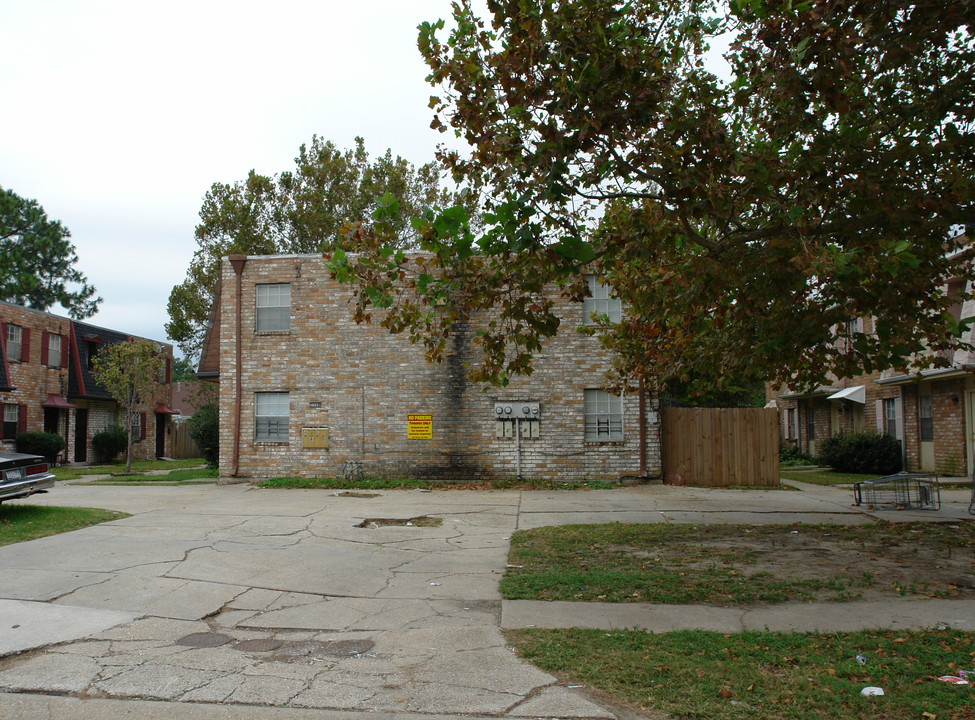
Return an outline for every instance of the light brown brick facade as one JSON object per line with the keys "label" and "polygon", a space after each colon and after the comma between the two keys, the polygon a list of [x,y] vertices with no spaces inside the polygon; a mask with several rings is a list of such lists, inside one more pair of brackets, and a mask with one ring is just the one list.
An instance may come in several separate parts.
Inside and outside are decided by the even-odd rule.
{"label": "light brown brick facade", "polygon": [[[53,432],[65,438],[66,445],[58,462],[90,461],[94,459],[91,444],[92,436],[123,420],[117,403],[93,383],[85,365],[87,358],[86,336],[94,344],[124,340],[128,336],[47,313],[0,301],[0,359],[0,415],[19,416],[16,425],[4,422],[0,430],[0,447],[15,451],[15,436],[21,432]],[[144,459],[167,453],[171,446],[168,417],[160,417],[149,411],[140,423],[138,440],[133,446],[133,459]],[[168,381],[161,384],[152,406],[167,405],[172,397]],[[172,346],[160,344],[169,367],[172,357]],[[11,336],[22,338],[19,348],[9,342]],[[161,440],[157,445],[157,431],[162,431]]]}
{"label": "light brown brick facade", "polygon": [[[815,456],[823,439],[832,435],[861,430],[892,434],[901,442],[905,470],[912,472],[933,472],[943,475],[971,475],[975,472],[975,364],[968,350],[959,350],[953,355],[951,367],[913,370],[909,373],[886,371],[846,378],[804,394],[791,393],[785,388],[767,387],[766,396],[779,410],[780,437],[783,447],[793,445]],[[828,397],[844,389],[863,386],[864,403],[844,399],[831,401]],[[929,429],[922,429],[920,415],[921,403],[930,404]],[[965,302],[963,317],[975,316],[975,302]],[[968,343],[973,339],[970,329],[962,338]],[[892,409],[893,417],[887,417],[886,408]],[[813,430],[809,432],[811,418]]]}
{"label": "light brown brick facade", "polygon": [[[470,327],[456,326],[443,364],[428,364],[422,348],[374,324],[357,325],[352,318],[350,289],[330,279],[320,255],[248,257],[241,275],[241,335],[236,337],[236,278],[230,262],[224,259],[214,336],[219,338],[220,426],[220,473],[253,476],[341,477],[350,463],[360,463],[363,475],[381,477],[425,477],[454,480],[515,477],[519,468],[523,477],[569,480],[612,479],[640,474],[640,399],[635,393],[622,397],[622,439],[611,441],[585,441],[584,391],[601,389],[611,358],[598,341],[575,330],[583,321],[582,304],[558,300],[563,329],[537,358],[534,373],[501,389],[471,385],[467,378],[467,366],[478,361]],[[255,322],[257,285],[287,283],[290,289],[290,323],[287,331],[257,332]],[[257,393],[287,393],[287,436],[275,442],[257,440]],[[500,437],[495,402],[518,408],[528,401],[540,404],[538,424],[520,423],[538,436]],[[658,415],[647,402],[643,438],[648,475],[660,474]],[[432,431],[430,439],[408,437],[409,415],[432,415]],[[322,428],[328,447],[306,447],[302,431]],[[240,422],[237,426],[237,339],[240,343]],[[216,364],[205,355],[200,368]]]}

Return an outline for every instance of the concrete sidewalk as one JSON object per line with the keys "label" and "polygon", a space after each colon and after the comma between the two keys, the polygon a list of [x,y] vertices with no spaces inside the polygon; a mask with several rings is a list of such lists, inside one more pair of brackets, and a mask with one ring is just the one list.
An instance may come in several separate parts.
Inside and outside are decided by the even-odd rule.
{"label": "concrete sidewalk", "polygon": [[[862,523],[881,517],[943,521],[967,519],[968,491],[945,491],[942,512],[862,512],[848,490],[804,485],[802,492],[715,490],[650,486],[587,492],[451,491],[384,491],[353,498],[326,491],[274,491],[239,485],[132,487],[75,485],[29,500],[34,504],[92,506],[132,513],[131,517],[62,535],[0,549],[0,718],[207,717],[357,718],[358,713],[437,716],[608,718],[614,714],[581,692],[513,656],[501,634],[501,627],[640,627],[660,632],[681,627],[705,627],[730,632],[742,629],[849,629],[880,626],[902,628],[943,623],[970,630],[975,611],[971,603],[939,601],[775,606],[761,610],[635,605],[501,601],[496,586],[504,571],[510,533],[516,529],[577,522],[759,523],[823,522]],[[440,527],[370,525],[368,519],[423,517],[442,518]]]}

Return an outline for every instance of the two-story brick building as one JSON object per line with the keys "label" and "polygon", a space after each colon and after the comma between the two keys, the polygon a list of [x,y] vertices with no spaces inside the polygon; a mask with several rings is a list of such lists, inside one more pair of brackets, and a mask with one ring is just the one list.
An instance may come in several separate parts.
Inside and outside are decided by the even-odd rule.
{"label": "two-story brick building", "polygon": [[289,476],[334,478],[352,468],[368,476],[461,479],[526,477],[572,480],[660,474],[659,418],[649,401],[638,394],[615,394],[603,388],[611,359],[598,340],[577,331],[595,313],[619,316],[620,306],[593,277],[594,296],[583,303],[553,296],[563,327],[536,358],[533,374],[500,389],[470,384],[467,367],[479,361],[471,325],[457,325],[451,334],[449,351],[443,364],[428,364],[422,348],[411,344],[405,335],[391,334],[376,323],[357,325],[352,318],[351,289],[331,279],[319,254],[225,258],[198,373],[199,377],[220,381],[220,474],[247,477]]}
{"label": "two-story brick building", "polygon": [[[91,436],[123,420],[118,404],[95,380],[91,373],[91,360],[104,345],[126,341],[130,336],[126,334],[5,302],[0,302],[0,408],[3,414],[3,423],[0,427],[0,445],[11,450],[15,449],[14,438],[21,432],[43,431],[61,435],[65,440],[65,448],[60,457],[60,462],[86,462],[92,459]],[[141,414],[138,428],[133,428],[133,458],[140,459],[167,455],[170,444],[169,421],[171,394],[169,378],[172,355],[172,346],[157,342],[164,359],[160,372],[159,389],[153,403],[154,412]]]}
{"label": "two-story brick building", "polygon": [[[975,354],[965,349],[959,349],[944,358],[949,364],[945,367],[926,366],[923,362],[907,372],[891,371],[866,373],[850,378],[836,378],[831,384],[803,393],[790,392],[785,388],[767,387],[767,396],[780,413],[780,430],[783,445],[794,445],[814,456],[822,440],[830,436],[853,431],[872,430],[893,436],[901,442],[905,468],[910,471],[935,472],[946,475],[975,475]],[[962,300],[967,282],[960,276],[950,280],[945,290],[949,297],[959,297],[952,309],[955,320],[975,317],[975,300]],[[864,318],[851,321],[847,330],[851,333],[874,333],[873,319]],[[961,337],[965,344],[975,342],[975,330],[968,328]],[[959,262],[970,263],[969,253],[959,253]]]}

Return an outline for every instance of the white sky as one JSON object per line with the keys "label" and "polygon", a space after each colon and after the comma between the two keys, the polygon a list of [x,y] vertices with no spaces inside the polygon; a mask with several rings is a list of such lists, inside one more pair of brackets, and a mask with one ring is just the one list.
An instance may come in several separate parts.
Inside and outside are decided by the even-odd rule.
{"label": "white sky", "polygon": [[389,149],[416,164],[429,162],[442,136],[429,129],[427,70],[416,48],[417,24],[450,16],[450,0],[361,0],[357,2],[282,0],[273,3],[233,0],[173,0],[160,4],[115,0],[0,0],[0,186],[35,200],[70,229],[81,269],[104,300],[91,323],[163,341],[169,290],[182,280],[196,246],[193,234],[202,200],[211,183],[243,180],[251,168],[268,175],[292,168],[299,146],[318,134],[345,150],[361,134],[373,158]]}

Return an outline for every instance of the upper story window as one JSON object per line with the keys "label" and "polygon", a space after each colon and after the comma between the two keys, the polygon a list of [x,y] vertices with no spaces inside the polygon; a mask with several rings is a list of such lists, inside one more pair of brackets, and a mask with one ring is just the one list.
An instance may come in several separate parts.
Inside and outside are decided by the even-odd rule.
{"label": "upper story window", "polygon": [[100,343],[93,341],[86,342],[87,348],[87,356],[86,363],[88,371],[93,369],[93,361],[97,353]]}
{"label": "upper story window", "polygon": [[51,367],[60,367],[62,359],[62,335],[52,333],[46,337],[47,344],[46,355],[46,360],[45,364]]}
{"label": "upper story window", "polygon": [[584,409],[585,441],[623,441],[623,421],[622,396],[614,395],[600,389],[586,389],[584,397]]}
{"label": "upper story window", "polygon": [[286,332],[290,330],[290,314],[291,296],[289,283],[280,283],[276,284],[257,284],[256,320],[255,328],[257,332]]}
{"label": "upper story window", "polygon": [[9,361],[19,362],[23,360],[22,352],[23,332],[22,327],[8,323],[7,328],[6,348],[7,350],[7,357]]}
{"label": "upper story window", "polygon": [[593,314],[607,316],[610,322],[617,323],[621,322],[621,301],[613,296],[611,286],[600,282],[595,276],[585,276],[590,290],[590,296],[583,299],[584,324],[589,325],[596,324],[592,317]]}

